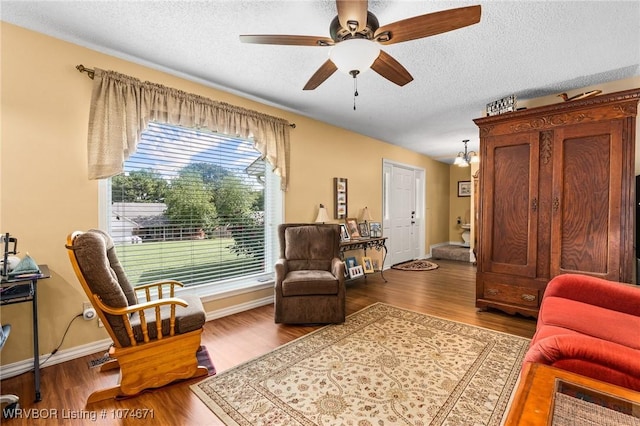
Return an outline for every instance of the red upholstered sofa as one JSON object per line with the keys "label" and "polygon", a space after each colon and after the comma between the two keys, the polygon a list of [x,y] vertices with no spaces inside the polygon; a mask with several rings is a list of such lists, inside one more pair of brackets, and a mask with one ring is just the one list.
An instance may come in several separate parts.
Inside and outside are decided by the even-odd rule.
{"label": "red upholstered sofa", "polygon": [[539,313],[536,332],[523,362],[536,362],[549,365],[607,382],[640,391],[640,288],[632,285],[617,283],[593,277],[574,274],[565,274],[554,277],[548,284],[543,297]]}

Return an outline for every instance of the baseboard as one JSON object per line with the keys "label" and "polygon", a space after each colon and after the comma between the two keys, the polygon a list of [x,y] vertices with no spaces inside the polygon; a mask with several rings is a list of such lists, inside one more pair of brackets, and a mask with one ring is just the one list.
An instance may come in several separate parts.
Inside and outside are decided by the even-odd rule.
{"label": "baseboard", "polygon": [[[59,351],[49,358],[50,354],[45,354],[40,356],[41,369],[57,364],[100,352],[107,351],[111,344],[111,339],[104,339],[99,341],[94,342]],[[206,317],[206,321],[212,320],[273,303],[275,297],[270,296],[217,310],[207,312]],[[33,358],[24,360],[9,364],[2,365],[0,369],[0,380],[2,380],[22,374],[33,370]],[[42,365],[45,360],[47,360],[46,364]]]}
{"label": "baseboard", "polygon": [[[104,339],[102,340],[58,351],[54,355],[48,354],[44,354],[40,356],[40,367],[43,368],[99,352],[108,350],[112,342],[111,339]],[[0,380],[16,376],[29,371],[33,371],[34,358],[24,360],[9,364],[2,365],[0,371]],[[46,361],[46,364],[42,364]]]}
{"label": "baseboard", "polygon": [[259,307],[267,305],[274,303],[274,295],[259,299],[253,300],[243,303],[220,309],[208,312],[207,311],[206,320],[208,321],[234,314],[242,312]]}

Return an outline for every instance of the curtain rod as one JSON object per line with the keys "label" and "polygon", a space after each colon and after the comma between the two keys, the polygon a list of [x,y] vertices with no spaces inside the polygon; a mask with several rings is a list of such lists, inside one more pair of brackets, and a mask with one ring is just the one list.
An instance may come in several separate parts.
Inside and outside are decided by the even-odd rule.
{"label": "curtain rod", "polygon": [[94,79],[95,73],[96,72],[92,69],[87,68],[80,64],[81,65],[77,65],[76,68],[80,73],[86,72],[88,76],[90,79]]}
{"label": "curtain rod", "polygon": [[[93,80],[95,76],[95,72],[94,69],[87,68],[81,64],[80,64],[76,66],[76,69],[81,73],[86,72],[88,77]],[[295,129],[296,128],[296,124],[294,123],[290,123],[289,125],[290,127]]]}

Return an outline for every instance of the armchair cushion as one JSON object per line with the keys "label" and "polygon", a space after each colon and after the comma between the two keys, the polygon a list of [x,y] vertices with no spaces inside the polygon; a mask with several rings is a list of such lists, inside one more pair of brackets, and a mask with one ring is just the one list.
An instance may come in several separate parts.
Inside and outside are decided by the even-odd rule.
{"label": "armchair cushion", "polygon": [[334,257],[335,247],[331,244],[326,243],[333,240],[333,231],[330,227],[306,226],[290,227],[285,229],[285,251],[284,256],[287,260],[289,270],[323,270],[328,271],[331,267],[331,262]]}
{"label": "armchair cushion", "polygon": [[[97,278],[100,283],[97,288],[108,293],[115,293],[111,296],[118,298],[110,304],[112,300],[108,294],[104,295],[92,288],[96,294],[100,295],[104,302],[113,307],[122,307],[138,303],[133,287],[128,280],[115,252],[115,247],[112,239],[106,232],[96,229],[92,229],[78,236],[74,244],[75,249],[83,258],[83,272],[88,272],[91,274],[88,278]],[[120,305],[120,294],[124,295],[127,301],[126,305]],[[104,260],[104,253],[108,256]],[[113,279],[107,279],[109,275]],[[102,262],[98,261],[103,258]],[[121,291],[117,291],[117,287]]]}
{"label": "armchair cushion", "polygon": [[90,231],[99,234],[104,239],[106,248],[107,256],[111,268],[116,275],[118,283],[127,299],[129,305],[134,305],[138,303],[138,300],[133,287],[130,283],[122,266],[117,256],[115,246],[113,240],[109,234],[101,230],[94,229]]}
{"label": "armchair cushion", "polygon": [[[117,275],[111,267],[105,254],[107,250],[107,244],[102,234],[94,230],[78,235],[74,241],[74,252],[79,266],[92,293],[100,297],[103,303],[114,308],[124,308],[129,306],[127,298],[117,279]],[[123,341],[129,342],[123,318],[105,313],[107,319],[119,341],[124,344]]]}
{"label": "armchair cushion", "polygon": [[[182,334],[202,328],[206,320],[204,308],[199,297],[191,295],[181,295],[180,298],[189,304],[186,307],[176,306],[175,331],[176,334]],[[153,339],[157,338],[156,322],[154,309],[148,309],[144,311],[148,328],[149,338]],[[170,331],[170,305],[165,305],[160,308],[162,321],[162,334],[166,336]],[[140,317],[138,313],[134,313],[130,319],[136,341],[143,342],[143,337],[142,328],[140,322]]]}
{"label": "armchair cushion", "polygon": [[302,270],[298,271],[291,271],[282,282],[282,294],[284,297],[306,295],[321,295],[338,294],[339,286],[339,281],[330,271],[312,270]]}

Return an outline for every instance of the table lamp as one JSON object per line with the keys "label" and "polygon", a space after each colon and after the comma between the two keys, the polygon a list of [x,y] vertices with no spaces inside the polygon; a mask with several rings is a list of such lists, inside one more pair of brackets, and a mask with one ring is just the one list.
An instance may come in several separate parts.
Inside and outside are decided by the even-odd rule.
{"label": "table lamp", "polygon": [[320,204],[317,216],[315,222],[324,224],[324,223],[329,221],[329,219],[327,211],[323,204]]}
{"label": "table lamp", "polygon": [[371,214],[370,213],[368,209],[369,208],[365,206],[362,212],[361,218],[364,222],[368,224],[368,222],[372,220]]}

